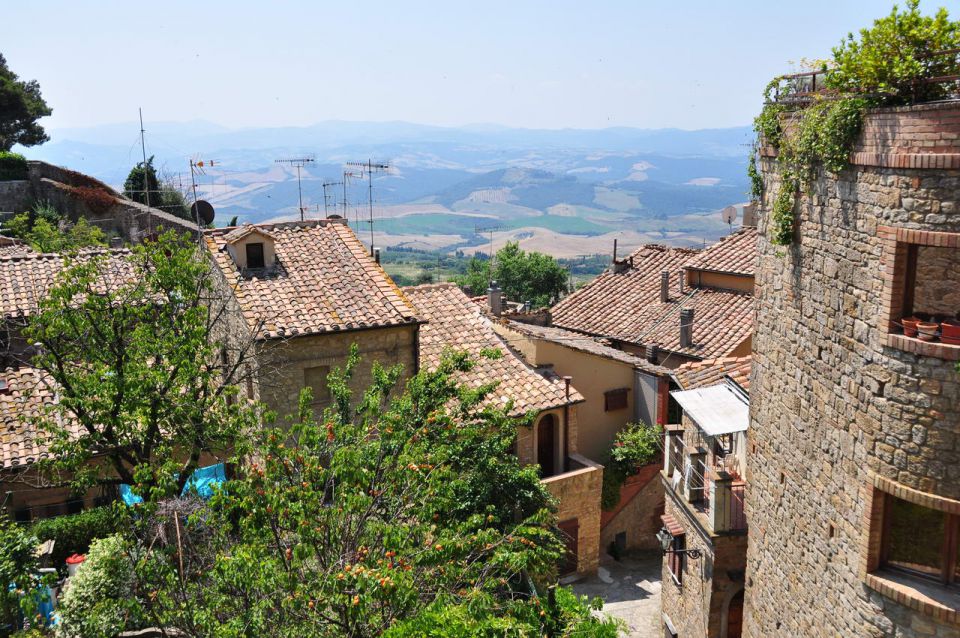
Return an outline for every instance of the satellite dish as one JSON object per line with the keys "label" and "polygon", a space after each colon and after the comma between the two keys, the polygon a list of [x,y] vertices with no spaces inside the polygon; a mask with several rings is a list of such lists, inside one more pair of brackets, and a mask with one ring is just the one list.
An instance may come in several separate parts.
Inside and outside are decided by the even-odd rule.
{"label": "satellite dish", "polygon": [[199,219],[200,223],[207,225],[212,224],[215,214],[213,206],[208,202],[204,200],[197,200],[191,207],[191,215],[194,220]]}
{"label": "satellite dish", "polygon": [[728,206],[722,210],[721,213],[722,220],[730,226],[737,218],[737,211],[736,207],[732,206]]}

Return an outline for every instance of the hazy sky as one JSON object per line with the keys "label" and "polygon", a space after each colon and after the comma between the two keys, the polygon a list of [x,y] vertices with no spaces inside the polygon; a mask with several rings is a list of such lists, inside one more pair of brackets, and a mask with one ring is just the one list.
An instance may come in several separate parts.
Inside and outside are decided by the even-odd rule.
{"label": "hazy sky", "polygon": [[[594,128],[612,126],[703,128],[746,124],[759,109],[762,89],[771,76],[791,70],[791,60],[825,57],[841,37],[891,10],[890,0],[702,0],[590,2],[501,0],[419,2],[358,0],[334,2],[105,1],[93,2],[5,2],[0,11],[4,25],[0,48],[11,68],[23,78],[37,79],[55,114],[45,122],[50,129],[135,120],[142,105],[146,121],[207,120],[228,126],[305,125],[324,120],[399,120],[442,125],[489,123],[538,128]],[[960,10],[958,0],[924,1],[927,12],[945,3],[956,17]]]}

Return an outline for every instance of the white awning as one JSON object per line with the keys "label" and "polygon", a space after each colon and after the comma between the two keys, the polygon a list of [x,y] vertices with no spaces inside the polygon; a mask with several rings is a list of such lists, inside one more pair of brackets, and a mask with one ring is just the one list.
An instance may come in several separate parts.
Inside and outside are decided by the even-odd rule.
{"label": "white awning", "polygon": [[726,384],[702,388],[684,391],[674,391],[670,393],[690,418],[709,436],[715,436],[748,430],[749,421],[749,408],[746,402]]}

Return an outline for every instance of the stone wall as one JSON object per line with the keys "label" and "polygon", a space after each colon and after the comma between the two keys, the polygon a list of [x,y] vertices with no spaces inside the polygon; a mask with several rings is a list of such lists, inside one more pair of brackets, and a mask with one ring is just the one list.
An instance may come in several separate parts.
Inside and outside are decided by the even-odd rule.
{"label": "stone wall", "polygon": [[578,542],[577,573],[583,575],[595,574],[599,565],[600,522],[601,518],[600,500],[603,472],[603,467],[582,456],[574,454],[571,458],[584,467],[543,480],[544,485],[558,501],[557,520],[562,523],[576,518],[579,525]]}
{"label": "stone wall", "polygon": [[99,180],[71,170],[38,161],[29,161],[29,180],[9,182],[0,182],[0,212],[18,213],[28,210],[37,202],[49,202],[71,220],[82,218],[108,232],[132,242],[141,241],[144,237],[168,230],[174,230],[180,233],[196,233],[196,225],[190,221],[179,218],[167,212],[140,204],[124,197]]}
{"label": "stone wall", "polygon": [[[356,398],[371,384],[373,363],[378,362],[386,368],[400,363],[404,368],[404,378],[414,375],[417,368],[416,335],[418,326],[405,326],[330,333],[263,342],[259,350],[260,365],[258,379],[260,399],[284,421],[286,416],[297,414],[300,391],[305,387],[305,368],[328,366],[331,370],[345,367],[351,345],[358,344],[361,361],[355,370],[350,385]],[[318,404],[316,409],[321,410],[326,404]]]}
{"label": "stone wall", "polygon": [[[681,584],[677,584],[669,570],[669,554],[665,556],[662,575],[661,609],[680,636],[705,636],[709,638],[727,638],[729,604],[743,587],[743,562],[748,539],[745,535],[711,536],[698,526],[685,506],[677,502],[671,493],[666,500],[666,512],[683,530],[687,549],[699,549],[702,553],[701,558],[684,557]],[[793,634],[799,638],[808,634]]]}
{"label": "stone wall", "polygon": [[[905,275],[895,269],[898,229],[914,229],[914,237],[947,247],[960,229],[960,170],[934,167],[960,167],[960,109],[955,103],[871,114],[867,121],[864,142],[851,156],[856,164],[838,176],[822,175],[798,205],[796,239],[789,248],[769,243],[769,211],[780,181],[774,159],[761,160],[766,187],[760,217],[760,261],[757,277],[757,319],[754,339],[747,516],[750,533],[747,567],[745,635],[755,637],[789,636],[822,637],[844,636],[899,637],[960,635],[960,627],[944,620],[949,614],[920,602],[915,592],[881,593],[867,584],[880,547],[869,534],[879,523],[871,518],[865,487],[883,479],[894,489],[949,499],[960,498],[960,383],[948,346],[926,344],[890,333]],[[957,249],[943,255],[955,270],[960,263]]]}
{"label": "stone wall", "polygon": [[662,528],[661,517],[664,511],[664,493],[660,475],[661,464],[657,463],[642,469],[639,474],[629,477],[621,489],[621,503],[611,512],[603,512],[600,545],[601,552],[607,551],[610,546],[616,542],[616,537],[621,533],[625,535],[625,549],[630,550],[640,549],[651,550],[659,548],[659,543],[655,535]]}

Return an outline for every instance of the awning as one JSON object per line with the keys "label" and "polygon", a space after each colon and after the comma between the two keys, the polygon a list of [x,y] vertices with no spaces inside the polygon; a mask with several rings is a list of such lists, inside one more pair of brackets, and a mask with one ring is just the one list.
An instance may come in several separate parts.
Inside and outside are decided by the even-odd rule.
{"label": "awning", "polygon": [[709,436],[715,436],[748,430],[749,421],[749,406],[734,390],[725,384],[684,391],[671,391],[671,395],[680,405],[686,414]]}

